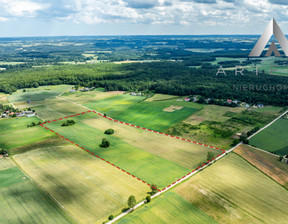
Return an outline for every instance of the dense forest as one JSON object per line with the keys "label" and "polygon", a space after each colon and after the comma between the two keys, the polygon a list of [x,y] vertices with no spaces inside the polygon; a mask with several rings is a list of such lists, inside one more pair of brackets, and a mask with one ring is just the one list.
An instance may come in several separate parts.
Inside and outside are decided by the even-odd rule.
{"label": "dense forest", "polygon": [[[49,85],[65,84],[80,85],[90,87],[103,87],[109,91],[115,90],[130,91],[136,91],[151,90],[156,93],[160,93],[176,95],[200,95],[204,97],[215,99],[233,99],[247,102],[248,103],[259,103],[285,106],[288,101],[288,77],[282,76],[275,76],[262,73],[258,75],[252,72],[244,71],[245,76],[239,75],[235,76],[234,71],[227,71],[226,75],[222,74],[216,75],[218,67],[204,66],[197,68],[186,66],[184,62],[155,62],[151,63],[114,64],[110,63],[97,64],[71,65],[54,66],[37,68],[30,68],[19,70],[12,70],[0,73],[0,91],[12,94],[16,89]],[[249,89],[251,85],[254,89]]]}

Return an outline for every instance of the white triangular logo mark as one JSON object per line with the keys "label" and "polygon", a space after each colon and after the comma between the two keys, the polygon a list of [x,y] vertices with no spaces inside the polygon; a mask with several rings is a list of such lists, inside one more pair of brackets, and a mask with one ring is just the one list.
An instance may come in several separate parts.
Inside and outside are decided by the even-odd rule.
{"label": "white triangular logo mark", "polygon": [[[252,50],[249,55],[249,57],[259,57],[263,51],[265,47],[269,41],[272,35],[274,35],[281,47],[285,54],[285,56],[288,56],[288,42],[284,34],[280,28],[274,18],[269,22],[264,32],[257,42],[253,49]],[[270,56],[273,51],[275,55],[276,56],[280,56],[280,54],[274,42],[273,41],[267,52],[265,56]]]}

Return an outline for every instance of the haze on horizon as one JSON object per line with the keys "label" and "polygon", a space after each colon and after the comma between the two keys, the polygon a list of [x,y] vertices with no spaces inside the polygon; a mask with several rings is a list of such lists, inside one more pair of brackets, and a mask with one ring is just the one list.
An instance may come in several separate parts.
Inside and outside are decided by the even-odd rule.
{"label": "haze on horizon", "polygon": [[0,0],[1,7],[0,12],[0,37],[48,36],[117,35],[204,35],[217,34],[221,35],[232,34],[262,34],[268,22],[274,17],[280,26],[284,33],[288,33],[288,1],[284,0]]}

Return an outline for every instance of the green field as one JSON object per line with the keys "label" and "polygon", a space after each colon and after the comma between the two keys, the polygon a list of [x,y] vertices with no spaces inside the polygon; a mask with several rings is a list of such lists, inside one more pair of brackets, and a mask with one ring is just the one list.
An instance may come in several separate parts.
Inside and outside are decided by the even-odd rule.
{"label": "green field", "polygon": [[13,185],[9,187],[1,188],[0,191],[0,200],[1,220],[1,224],[24,223],[38,224],[41,223],[57,224],[59,223],[64,224],[73,223],[71,219],[62,211],[60,209],[52,200],[31,181],[26,181],[26,182]]}
{"label": "green field", "polygon": [[[63,122],[59,121],[44,125],[55,131],[72,141],[73,141],[103,158],[127,171],[132,174],[151,184],[153,183],[157,184],[161,188],[163,188],[189,172],[189,169],[186,168],[162,158],[160,156],[156,156],[139,148],[127,143],[119,137],[106,135],[101,131],[81,121],[86,114],[72,119],[76,121],[75,125],[68,127],[60,127]],[[107,149],[102,149],[99,145],[101,142],[102,138],[106,138],[111,142],[111,146]]]}
{"label": "green field", "polygon": [[100,116],[96,116],[88,119],[83,120],[84,123],[99,130],[103,133],[108,128],[106,127],[112,128],[115,132],[113,136],[117,137],[128,144],[147,152],[155,155],[182,166],[188,169],[193,169],[197,167],[200,162],[204,162],[206,159],[208,151],[215,154],[215,156],[221,153],[217,150],[208,148],[197,144],[193,144],[188,142],[158,134],[148,131],[118,123],[119,122],[113,122],[108,119],[104,118]]}
{"label": "green field", "polygon": [[[62,127],[63,121],[53,122],[45,125],[63,136],[109,161],[147,182],[151,184],[156,184],[161,188],[165,187],[197,167],[200,162],[205,163],[208,151],[213,152],[215,156],[221,153],[217,150],[211,149],[195,144],[158,134],[153,133],[133,127],[111,121],[106,118],[101,117],[93,113],[85,114],[73,118],[76,122],[74,126]],[[108,149],[104,149],[99,146],[101,142],[102,138],[106,138],[110,141],[111,145]],[[112,135],[105,135],[104,130],[111,128],[116,132]]]}
{"label": "green field", "polygon": [[[154,130],[159,131],[165,131],[165,130],[188,117],[199,109],[191,103],[187,102],[178,102],[175,100],[166,100],[164,101],[155,101],[149,102],[143,101],[134,105],[116,116],[115,118],[119,120],[123,121]],[[168,107],[173,106],[184,107],[172,112],[164,111],[165,108],[170,108]]]}
{"label": "green field", "polygon": [[127,110],[128,108],[137,103],[145,99],[145,97],[139,96],[134,96],[128,95],[123,95],[115,96],[101,100],[99,100],[85,104],[83,105],[89,108],[93,109],[102,113],[106,113],[108,116],[115,117],[120,113]]}
{"label": "green field", "polygon": [[54,202],[40,189],[27,177],[16,167],[13,161],[9,158],[0,158],[0,196],[1,224],[24,223],[36,223],[34,224],[43,223],[73,223]]}
{"label": "green field", "polygon": [[1,119],[0,120],[0,147],[8,150],[17,147],[33,143],[34,142],[42,140],[52,136],[52,133],[46,132],[48,131],[43,130],[43,128],[39,126],[31,127],[27,128],[27,125],[29,125],[33,122],[37,123],[41,121],[41,120],[36,117],[27,118],[25,117],[23,118]]}
{"label": "green field", "polygon": [[82,105],[87,104],[92,102],[101,100],[119,95],[123,95],[125,93],[122,91],[108,91],[108,92],[103,88],[97,88],[92,91],[84,92],[72,92],[64,93],[61,97],[63,98]]}
{"label": "green field", "polygon": [[56,86],[43,86],[36,88],[27,88],[25,93],[22,89],[21,89],[9,96],[8,98],[10,102],[14,102],[33,101],[37,101],[52,98],[62,93],[63,92],[68,90],[72,88],[72,86],[66,85],[58,85]]}
{"label": "green field", "polygon": [[188,224],[192,223],[195,224],[204,224],[202,223],[216,224],[217,222],[215,221],[206,214],[191,204],[182,197],[174,192],[167,192],[149,203],[138,209],[134,212],[125,217],[116,223],[121,224],[127,224],[131,223],[136,224],[141,224],[145,223],[154,224],[179,223],[183,224],[187,223]]}
{"label": "green field", "polygon": [[282,155],[288,154],[288,140],[287,136],[288,124],[288,120],[286,119],[279,119],[274,123],[270,126],[254,136],[250,139],[250,144],[267,151],[273,152],[277,154]]}
{"label": "green field", "polygon": [[[3,170],[0,171],[0,188],[9,186],[15,184],[25,181],[26,181],[27,177],[16,167],[13,167]],[[3,161],[3,159],[4,158],[0,159],[0,164],[2,159]]]}
{"label": "green field", "polygon": [[175,191],[199,209],[206,213],[211,217],[220,223],[234,224],[251,223],[257,224],[260,223],[286,223],[288,218],[286,210],[288,203],[287,199],[288,195],[287,190],[272,180],[256,168],[252,166],[242,158],[236,154],[232,153],[227,156],[187,181],[175,188]]}
{"label": "green field", "polygon": [[[50,147],[45,144],[36,149],[15,155],[14,159],[29,176],[46,191],[51,195],[76,219],[78,223],[101,223],[107,220],[108,216],[112,214],[115,216],[121,212],[121,210],[127,206],[127,200],[130,195],[134,195],[138,201],[142,200],[151,189],[147,185],[130,176],[116,168],[93,156],[75,146],[65,142],[60,146]],[[35,204],[36,207],[38,202],[43,203],[40,197]],[[47,221],[37,223],[51,223]],[[58,223],[64,223],[59,221]]]}

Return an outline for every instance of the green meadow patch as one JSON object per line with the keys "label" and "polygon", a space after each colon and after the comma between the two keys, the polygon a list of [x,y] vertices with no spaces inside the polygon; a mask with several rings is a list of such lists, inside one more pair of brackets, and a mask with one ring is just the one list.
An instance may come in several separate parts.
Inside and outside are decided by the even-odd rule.
{"label": "green meadow patch", "polygon": [[34,224],[43,223],[56,224],[60,223],[63,224],[74,223],[58,206],[57,204],[31,181],[30,180],[25,182],[16,184],[6,187],[0,189],[0,200],[1,220],[1,224],[24,223],[29,223]]}
{"label": "green meadow patch", "polygon": [[214,224],[218,223],[206,214],[191,204],[178,194],[174,192],[167,192],[156,199],[152,199],[152,201],[122,219],[115,223],[120,224],[130,224],[128,223],[139,224],[145,223],[154,224],[178,223],[185,224],[191,224],[189,223],[198,224],[208,223],[210,224]]}
{"label": "green meadow patch", "polygon": [[0,147],[8,150],[17,147],[22,146],[36,142],[47,138],[52,136],[52,133],[45,131],[42,127],[38,126],[31,127],[27,128],[27,125],[29,125],[33,122],[37,123],[42,121],[38,118],[36,117],[33,117],[29,118],[23,118],[1,119],[0,122]]}
{"label": "green meadow patch", "polygon": [[57,86],[43,86],[36,88],[30,88],[23,90],[19,90],[8,97],[9,101],[12,102],[32,101],[37,101],[52,98],[60,94],[64,91],[66,91],[72,88],[72,86],[66,85],[61,85]]}
{"label": "green meadow patch", "polygon": [[116,117],[118,114],[123,112],[133,105],[145,99],[145,97],[139,96],[133,96],[125,94],[126,95],[120,95],[101,100],[96,100],[96,101],[85,104],[83,105],[85,106],[92,109],[96,110],[102,113],[106,113],[108,116],[112,117]]}
{"label": "green meadow patch", "polygon": [[[195,112],[200,109],[192,103],[186,102],[178,102],[175,100],[166,100],[164,101],[155,101],[149,102],[143,101],[136,104],[132,106],[122,113],[116,116],[116,119],[130,123],[140,126],[158,131],[164,131],[168,128],[185,119]],[[171,111],[165,111],[165,108],[168,108],[172,106],[177,106],[178,109]]]}
{"label": "green meadow patch", "polygon": [[[13,167],[0,171],[0,188],[5,187],[18,183],[25,181],[27,177],[16,167]],[[0,164],[1,162],[2,159],[0,159]]]}
{"label": "green meadow patch", "polygon": [[[50,123],[45,125],[71,141],[75,142],[86,149],[90,150],[90,151],[127,171],[132,174],[151,184],[156,183],[158,187],[163,188],[189,172],[189,169],[150,153],[140,149],[127,143],[120,138],[112,135],[108,136],[101,131],[82,122],[81,120],[86,115],[81,115],[81,116],[73,118],[76,122],[72,127],[65,127],[61,126],[62,122],[60,121]],[[101,148],[100,145],[104,137],[110,142],[110,148]]]}
{"label": "green meadow patch", "polygon": [[250,144],[265,150],[271,152],[281,155],[283,155],[288,154],[288,140],[287,136],[288,124],[288,120],[286,119],[279,119],[274,123],[270,126],[254,136],[250,139]]}

